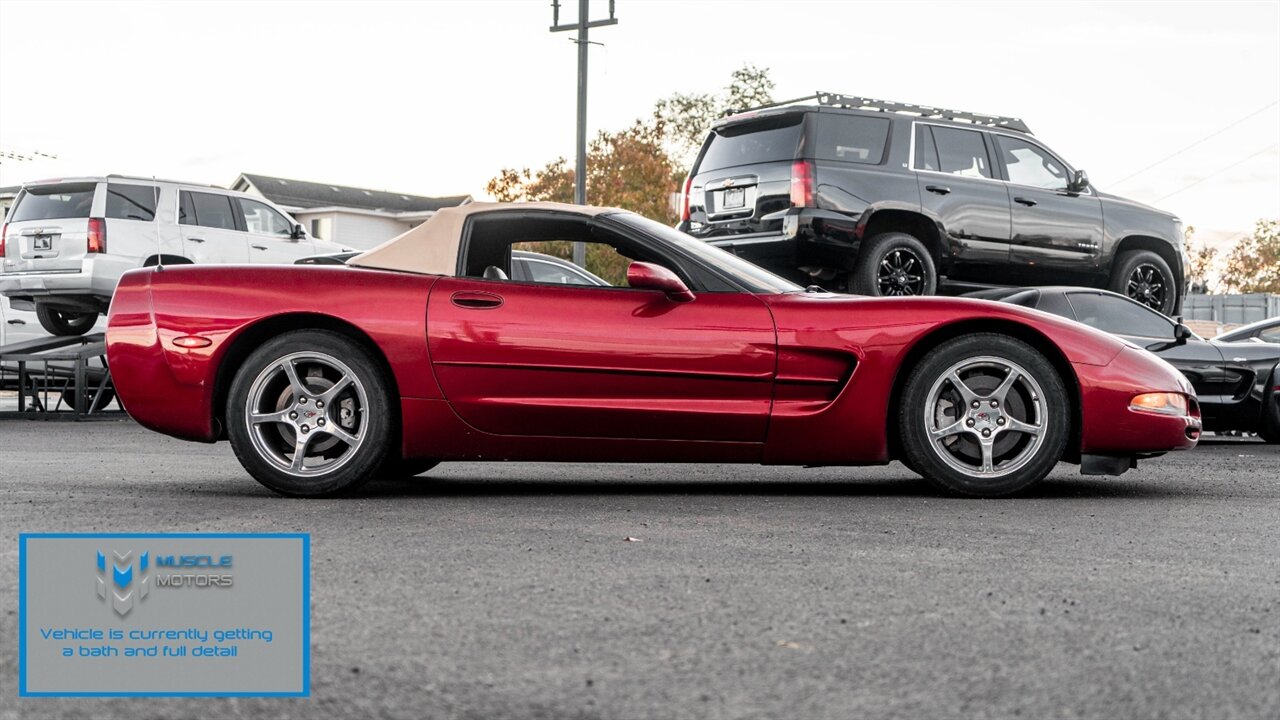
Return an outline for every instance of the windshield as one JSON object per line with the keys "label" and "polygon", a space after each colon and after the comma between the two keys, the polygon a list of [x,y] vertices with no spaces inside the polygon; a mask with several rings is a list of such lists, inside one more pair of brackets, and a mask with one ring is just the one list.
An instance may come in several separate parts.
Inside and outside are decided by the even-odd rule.
{"label": "windshield", "polygon": [[721,249],[717,248],[663,224],[629,212],[609,215],[610,219],[665,241],[730,277],[753,293],[767,293],[771,294],[802,291],[803,288]]}

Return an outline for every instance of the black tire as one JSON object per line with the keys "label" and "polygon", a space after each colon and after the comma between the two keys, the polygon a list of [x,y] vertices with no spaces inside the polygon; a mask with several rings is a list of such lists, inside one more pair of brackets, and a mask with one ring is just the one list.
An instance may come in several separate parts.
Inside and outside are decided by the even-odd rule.
{"label": "black tire", "polygon": [[1131,298],[1166,315],[1172,316],[1177,305],[1179,286],[1167,262],[1158,254],[1149,250],[1131,250],[1120,254],[1114,262],[1108,289]]}
{"label": "black tire", "polygon": [[855,294],[878,296],[932,295],[937,292],[937,272],[932,258],[924,244],[912,235],[900,232],[890,232],[877,235],[863,242],[850,283]]}
{"label": "black tire", "polygon": [[[1257,432],[1259,438],[1270,444],[1280,444],[1280,410],[1277,406],[1276,394],[1280,394],[1280,391],[1273,391],[1264,404],[1263,414]],[[1272,371],[1270,382],[1272,388],[1280,385],[1280,368]]]}
{"label": "black tire", "polygon": [[1264,421],[1264,425],[1260,426],[1257,434],[1259,438],[1270,444],[1280,444],[1280,428],[1275,427],[1274,424]]}
{"label": "black tire", "polygon": [[88,332],[97,323],[98,313],[94,312],[80,312],[55,309],[38,303],[36,309],[36,313],[41,326],[49,333],[56,336],[80,336]]}
{"label": "black tire", "polygon": [[[975,497],[1000,497],[1014,494],[1043,479],[1061,459],[1071,432],[1071,404],[1064,383],[1053,365],[1037,350],[1016,338],[994,333],[977,333],[950,340],[927,353],[911,372],[898,409],[899,430],[907,465],[937,487],[954,494]],[[952,430],[936,441],[930,434],[933,429]],[[1000,392],[1014,369],[1019,371],[1004,392]],[[1016,423],[1031,425],[1040,432],[1022,431]],[[954,369],[964,389],[948,379]],[[991,457],[990,471],[985,471],[984,458]],[[990,454],[982,449],[990,444]]]}
{"label": "black tire", "polygon": [[[84,405],[86,413],[99,413],[105,410],[115,398],[114,390],[108,386],[99,396],[95,388],[88,388],[84,391],[85,401]],[[75,411],[75,392],[69,388],[62,392],[61,398],[65,410]],[[93,402],[96,395],[98,402]]]}
{"label": "black tire", "polygon": [[387,463],[378,474],[379,478],[388,480],[409,479],[424,474],[439,465],[439,461],[427,459],[397,459]]}
{"label": "black tire", "polygon": [[[263,485],[280,494],[298,497],[323,497],[349,493],[375,477],[393,451],[396,416],[390,385],[375,357],[365,347],[338,333],[316,330],[288,332],[269,341],[249,356],[237,372],[228,396],[226,412],[228,434],[235,453],[245,469]],[[250,424],[249,413],[278,414],[278,419]],[[297,464],[297,443],[301,439],[303,449],[301,465]],[[345,433],[353,442],[343,441],[338,434]],[[299,391],[292,378],[297,378],[304,390]],[[291,377],[285,368],[286,362],[294,370]],[[348,376],[352,382],[339,388]]]}

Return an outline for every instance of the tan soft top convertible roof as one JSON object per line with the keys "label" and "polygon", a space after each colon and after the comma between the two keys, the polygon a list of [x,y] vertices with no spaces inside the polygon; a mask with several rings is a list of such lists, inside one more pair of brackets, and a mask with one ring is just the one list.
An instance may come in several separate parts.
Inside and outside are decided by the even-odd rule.
{"label": "tan soft top convertible roof", "polygon": [[526,203],[474,203],[441,209],[420,225],[384,243],[349,260],[346,265],[415,273],[452,276],[456,274],[462,231],[469,216],[479,213],[501,211],[558,211],[592,217],[611,212],[620,212],[615,208],[586,206],[549,202],[530,202]]}

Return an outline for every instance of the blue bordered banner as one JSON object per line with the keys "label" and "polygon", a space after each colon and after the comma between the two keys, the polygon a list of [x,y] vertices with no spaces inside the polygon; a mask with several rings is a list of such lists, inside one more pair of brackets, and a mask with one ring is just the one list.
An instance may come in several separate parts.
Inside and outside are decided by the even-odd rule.
{"label": "blue bordered banner", "polygon": [[294,533],[24,533],[19,535],[19,695],[23,697],[304,697],[310,694],[310,535]]}

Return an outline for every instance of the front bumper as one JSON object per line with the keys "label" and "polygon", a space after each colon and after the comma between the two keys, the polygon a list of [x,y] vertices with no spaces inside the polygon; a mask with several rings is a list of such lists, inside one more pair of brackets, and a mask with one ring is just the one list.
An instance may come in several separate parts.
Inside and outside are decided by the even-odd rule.
{"label": "front bumper", "polygon": [[[1194,448],[1203,429],[1195,392],[1184,376],[1168,364],[1143,350],[1126,346],[1107,366],[1074,365],[1081,388],[1081,455],[1140,457]],[[1189,414],[1176,416],[1131,409],[1129,404],[1136,395],[1151,392],[1171,392],[1186,395],[1190,401]]]}

